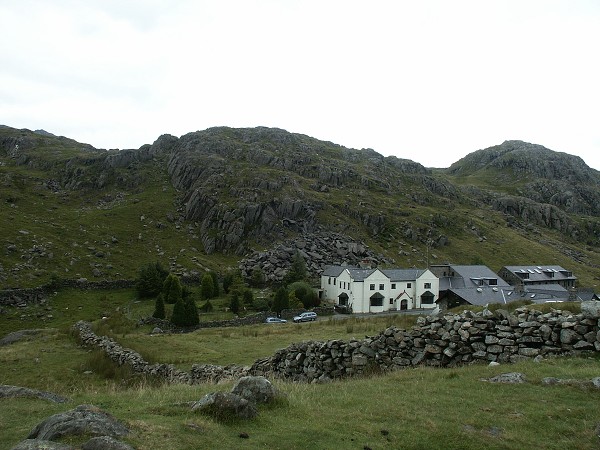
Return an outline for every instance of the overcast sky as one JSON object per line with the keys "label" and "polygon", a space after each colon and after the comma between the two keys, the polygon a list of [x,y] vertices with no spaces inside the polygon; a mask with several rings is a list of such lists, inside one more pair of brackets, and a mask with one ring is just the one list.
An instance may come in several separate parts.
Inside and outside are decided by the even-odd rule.
{"label": "overcast sky", "polygon": [[446,167],[472,151],[515,139],[541,144],[553,150],[579,155],[592,167],[600,170],[600,0],[473,0],[356,1],[182,0],[0,0],[0,123],[17,128],[42,129],[102,148],[138,148],[165,133],[178,135],[215,126],[247,127],[262,126],[277,127],[355,148],[372,148],[381,154],[414,160],[428,167]]}

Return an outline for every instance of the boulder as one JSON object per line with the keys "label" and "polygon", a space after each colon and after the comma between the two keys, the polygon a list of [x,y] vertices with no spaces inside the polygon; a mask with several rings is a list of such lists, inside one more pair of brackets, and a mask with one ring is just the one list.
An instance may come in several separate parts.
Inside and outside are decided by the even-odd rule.
{"label": "boulder", "polygon": [[221,421],[229,421],[237,419],[250,419],[255,417],[258,413],[256,406],[251,402],[240,396],[232,393],[222,392],[215,392],[206,395],[200,400],[192,405],[192,411],[197,411],[212,416]]}
{"label": "boulder", "polygon": [[581,303],[581,313],[585,318],[596,319],[600,318],[600,301],[585,301]]}
{"label": "boulder", "polygon": [[129,445],[110,436],[99,436],[91,439],[82,445],[82,450],[134,450],[134,448]]}
{"label": "boulder", "polygon": [[50,401],[56,403],[64,403],[68,401],[68,399],[53,393],[22,387],[7,385],[0,385],[0,398],[14,398],[19,397],[36,398]]}
{"label": "boulder", "polygon": [[488,379],[484,381],[495,383],[506,383],[510,384],[521,383],[525,383],[526,381],[524,374],[517,372],[513,372],[509,373],[504,373]]}
{"label": "boulder", "polygon": [[239,396],[247,400],[256,404],[263,403],[270,403],[278,396],[278,392],[274,385],[269,380],[262,376],[245,376],[238,380],[232,389],[231,393]]}
{"label": "boulder", "polygon": [[75,450],[75,447],[65,444],[54,442],[47,440],[27,439],[12,447],[12,450]]}
{"label": "boulder", "polygon": [[56,414],[46,419],[35,427],[30,433],[28,439],[37,439],[54,440],[67,435],[75,435],[88,434],[94,436],[124,436],[130,432],[124,425],[109,414],[92,405],[79,405],[75,409],[65,412]]}

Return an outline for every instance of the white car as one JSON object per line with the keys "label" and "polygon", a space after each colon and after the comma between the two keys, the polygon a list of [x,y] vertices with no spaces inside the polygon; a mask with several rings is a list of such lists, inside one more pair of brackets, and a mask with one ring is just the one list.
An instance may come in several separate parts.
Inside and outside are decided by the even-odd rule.
{"label": "white car", "polygon": [[287,321],[287,320],[276,317],[268,317],[265,322],[266,323],[286,323]]}
{"label": "white car", "polygon": [[298,323],[300,322],[315,321],[318,315],[314,312],[304,312],[293,318],[293,322]]}

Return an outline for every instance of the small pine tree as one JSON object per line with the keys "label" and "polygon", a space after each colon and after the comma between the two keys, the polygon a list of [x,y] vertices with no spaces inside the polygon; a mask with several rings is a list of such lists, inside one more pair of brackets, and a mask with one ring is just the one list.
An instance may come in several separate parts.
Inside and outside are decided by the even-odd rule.
{"label": "small pine tree", "polygon": [[186,311],[185,305],[181,297],[174,305],[172,314],[171,321],[174,325],[182,327],[187,326]]}
{"label": "small pine tree", "polygon": [[220,295],[219,277],[217,273],[213,271],[210,271],[209,274],[212,277],[213,281],[213,298],[221,296]]}
{"label": "small pine tree", "polygon": [[173,274],[169,274],[164,282],[163,288],[164,302],[170,304],[175,304],[178,300],[183,298],[183,289],[179,277]]}
{"label": "small pine tree", "polygon": [[238,314],[240,310],[240,300],[238,291],[236,290],[237,291],[232,291],[230,298],[230,308],[231,310],[234,314]]}
{"label": "small pine tree", "polygon": [[209,274],[205,274],[202,279],[201,284],[201,297],[204,299],[209,299],[214,297],[214,284],[213,277]]}
{"label": "small pine tree", "polygon": [[245,289],[243,293],[243,301],[244,305],[251,306],[249,307],[253,306],[254,300],[254,298],[252,290],[249,289]]}
{"label": "small pine tree", "polygon": [[195,326],[199,324],[199,319],[198,310],[195,301],[190,295],[184,302],[184,308],[185,312],[186,320],[185,319],[186,326]]}
{"label": "small pine tree", "polygon": [[210,300],[206,300],[206,302],[200,307],[200,311],[205,312],[205,313],[212,312],[214,308]]}
{"label": "small pine tree", "polygon": [[157,297],[156,299],[154,313],[153,311],[152,317],[159,319],[165,319],[166,315],[165,309],[164,296],[161,292]]}
{"label": "small pine tree", "polygon": [[289,307],[293,309],[299,309],[304,307],[303,303],[297,298],[295,293],[293,290],[289,292],[289,297],[288,295],[289,301]]}
{"label": "small pine tree", "polygon": [[293,283],[293,282],[305,280],[307,276],[307,271],[306,264],[302,256],[299,251],[296,251],[293,258],[291,266],[284,278],[284,283],[287,284]]}
{"label": "small pine tree", "polygon": [[289,308],[289,295],[287,290],[285,287],[281,287],[276,291],[272,307],[273,311],[279,314],[283,310]]}
{"label": "small pine tree", "polygon": [[229,290],[230,288],[234,282],[234,273],[230,271],[228,272],[227,272],[223,278],[223,289],[225,294],[229,294]]}
{"label": "small pine tree", "polygon": [[260,267],[257,267],[252,270],[251,281],[250,279],[251,286],[259,288],[263,287],[265,282],[265,277],[264,273]]}

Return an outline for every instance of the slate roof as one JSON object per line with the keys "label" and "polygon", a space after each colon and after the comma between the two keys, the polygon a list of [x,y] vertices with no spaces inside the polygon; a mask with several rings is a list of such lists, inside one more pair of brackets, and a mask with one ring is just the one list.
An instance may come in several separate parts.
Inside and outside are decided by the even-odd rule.
{"label": "slate roof", "polygon": [[479,289],[469,288],[452,288],[448,290],[472,305],[484,306],[488,304],[498,303],[505,304],[522,298],[514,294],[506,295],[513,290],[509,290],[499,288],[495,290],[489,287],[483,287]]}
{"label": "slate roof", "polygon": [[334,277],[338,277],[344,270],[348,268],[349,267],[331,265],[326,267],[322,274],[322,276]]}
{"label": "slate roof", "polygon": [[421,276],[425,271],[425,269],[384,269],[380,271],[385,274],[392,282],[399,281],[408,281],[415,280]]}
{"label": "slate roof", "polygon": [[357,282],[361,282],[370,275],[378,269],[372,269],[350,268],[346,268],[349,272],[352,279]]}
{"label": "slate roof", "polygon": [[569,271],[558,265],[542,266],[535,266],[506,266],[502,267],[517,276],[520,273],[527,273],[529,277],[524,280],[527,283],[534,283],[545,282],[552,280],[555,282],[561,280],[576,280],[577,278]]}

